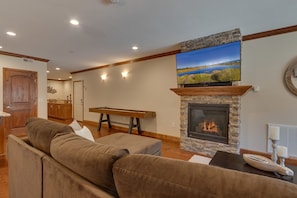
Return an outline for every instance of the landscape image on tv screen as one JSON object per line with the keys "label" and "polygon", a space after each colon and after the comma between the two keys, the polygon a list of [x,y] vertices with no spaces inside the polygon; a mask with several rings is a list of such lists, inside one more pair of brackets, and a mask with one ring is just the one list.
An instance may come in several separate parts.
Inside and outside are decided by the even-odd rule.
{"label": "landscape image on tv screen", "polygon": [[177,80],[178,84],[182,85],[191,84],[199,84],[227,82],[239,81],[241,77],[241,43],[242,42],[238,41],[217,46],[210,47],[176,54]]}

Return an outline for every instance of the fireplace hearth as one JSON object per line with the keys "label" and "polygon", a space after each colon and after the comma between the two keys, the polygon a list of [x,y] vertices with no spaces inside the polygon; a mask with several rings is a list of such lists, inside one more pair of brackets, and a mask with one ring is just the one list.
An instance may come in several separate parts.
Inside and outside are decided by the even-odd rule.
{"label": "fireplace hearth", "polygon": [[188,105],[188,137],[217,142],[221,143],[228,144],[228,136],[229,114],[229,104],[199,104],[195,103]]}

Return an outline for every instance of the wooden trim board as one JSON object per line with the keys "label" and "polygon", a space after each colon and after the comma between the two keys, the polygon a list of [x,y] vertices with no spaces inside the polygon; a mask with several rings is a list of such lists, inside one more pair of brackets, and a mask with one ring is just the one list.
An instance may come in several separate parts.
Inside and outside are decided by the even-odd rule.
{"label": "wooden trim board", "polygon": [[176,88],[172,88],[170,89],[178,95],[183,96],[240,96],[242,95],[252,88],[251,84],[247,86],[218,86],[200,87],[196,87]]}

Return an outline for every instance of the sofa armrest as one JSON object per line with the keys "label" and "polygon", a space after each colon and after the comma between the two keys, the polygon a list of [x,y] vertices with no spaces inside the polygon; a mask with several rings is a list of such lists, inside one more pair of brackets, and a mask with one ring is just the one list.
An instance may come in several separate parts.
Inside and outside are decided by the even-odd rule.
{"label": "sofa armrest", "polygon": [[36,149],[28,144],[23,140],[13,135],[9,135],[8,137],[7,154],[9,170],[8,169],[9,187],[9,198],[18,198],[20,197],[25,198],[38,198],[42,197],[42,159],[46,154]]}
{"label": "sofa armrest", "polygon": [[69,169],[62,165],[52,158],[48,156],[43,158],[43,163],[45,171],[43,177],[43,198],[60,198],[64,197],[79,198],[110,198],[114,197],[98,187],[84,178],[75,173]]}

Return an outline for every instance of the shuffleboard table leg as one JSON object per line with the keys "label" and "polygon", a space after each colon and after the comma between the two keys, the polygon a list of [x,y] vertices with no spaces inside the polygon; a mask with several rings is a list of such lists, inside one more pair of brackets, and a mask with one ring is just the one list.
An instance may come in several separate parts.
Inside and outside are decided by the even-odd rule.
{"label": "shuffleboard table leg", "polygon": [[140,120],[141,119],[137,118],[136,119],[137,124],[136,125],[138,130],[138,134],[141,135],[141,131]]}
{"label": "shuffleboard table leg", "polygon": [[109,114],[106,114],[108,125],[109,128],[113,128],[111,126],[110,118]]}
{"label": "shuffleboard table leg", "polygon": [[134,125],[134,118],[132,117],[130,117],[129,127],[128,132],[130,135],[132,133],[132,129]]}
{"label": "shuffleboard table leg", "polygon": [[100,114],[100,115],[98,127],[98,131],[100,131],[103,119],[103,113]]}
{"label": "shuffleboard table leg", "polygon": [[135,127],[137,127],[138,131],[138,134],[141,135],[141,131],[140,120],[139,118],[135,118],[136,120],[136,124],[134,124],[134,117],[130,117],[129,127],[128,132],[130,135],[132,133],[132,129]]}
{"label": "shuffleboard table leg", "polygon": [[110,118],[109,114],[106,114],[107,119],[105,120],[103,120],[103,113],[101,113],[100,116],[98,127],[98,131],[100,131],[102,123],[103,122],[108,122],[108,127],[111,128],[112,128],[110,120]]}

